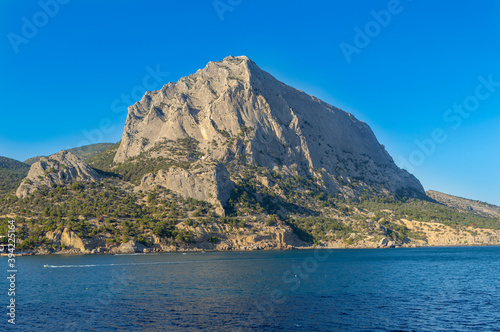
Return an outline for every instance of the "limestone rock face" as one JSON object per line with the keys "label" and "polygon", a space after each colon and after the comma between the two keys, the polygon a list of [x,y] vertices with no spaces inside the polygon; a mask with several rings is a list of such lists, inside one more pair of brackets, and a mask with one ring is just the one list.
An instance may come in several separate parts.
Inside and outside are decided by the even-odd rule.
{"label": "limestone rock face", "polygon": [[165,187],[178,193],[185,197],[189,197],[211,203],[216,207],[216,211],[220,214],[224,214],[224,206],[227,202],[234,187],[234,183],[230,179],[230,175],[226,168],[221,164],[210,165],[192,170],[188,170],[177,167],[172,167],[167,171],[161,170],[155,174],[146,174],[142,180],[141,187],[145,190],[153,190],[157,185]]}
{"label": "limestone rock face", "polygon": [[66,229],[65,229],[61,235],[61,244],[63,244],[67,247],[74,248],[79,250],[83,252],[86,250],[85,245],[81,238],[73,232]]}
{"label": "limestone rock face", "polygon": [[64,245],[67,250],[71,250],[73,252],[88,253],[92,250],[97,250],[97,248],[105,246],[105,238],[99,237],[87,238],[83,239],[73,232],[65,228],[62,232],[59,230],[52,231],[48,231],[45,236],[55,244],[60,245]]}
{"label": "limestone rock face", "polygon": [[422,241],[422,245],[431,246],[446,246],[469,245],[500,245],[500,230],[486,229],[470,227],[454,228],[442,224],[417,221],[412,221],[404,219],[400,222],[411,230],[417,229],[425,234],[425,241]]}
{"label": "limestone rock face", "polygon": [[133,240],[130,241],[125,243],[123,243],[121,244],[118,249],[120,253],[136,253],[143,252],[143,251],[145,248],[145,246]]}
{"label": "limestone rock face", "polygon": [[75,181],[90,181],[97,182],[102,177],[95,170],[78,157],[67,151],[62,151],[48,157],[43,157],[37,162],[32,165],[27,176],[23,181],[17,190],[16,195],[19,197],[24,197],[34,192],[43,186],[49,186],[52,184],[56,184],[60,185],[74,182]]}
{"label": "limestone rock face", "polygon": [[[290,227],[285,225],[269,226],[261,225],[258,231],[254,232],[247,230],[240,229],[240,232],[234,232],[234,228],[226,224],[214,224],[207,226],[199,225],[195,228],[180,224],[178,228],[191,231],[196,234],[195,241],[197,249],[212,250],[273,250],[290,249],[294,247],[301,247],[307,245],[300,240]],[[212,242],[209,240],[217,237],[218,241]]]}
{"label": "limestone rock face", "polygon": [[[370,187],[394,193],[399,190],[424,195],[423,187],[416,178],[404,170],[398,168],[384,148],[377,140],[369,126],[352,115],[303,92],[286,85],[258,67],[254,62],[244,56],[234,57],[230,56],[219,62],[211,62],[204,68],[189,76],[182,78],[176,83],[170,83],[155,91],[147,92],[140,101],[130,106],[122,139],[114,159],[115,163],[121,163],[146,151],[153,150],[165,140],[173,141],[190,137],[197,141],[205,163],[216,161],[228,162],[238,160],[248,164],[286,171],[294,170],[302,175],[320,174],[329,189],[336,191],[342,184],[353,179]],[[189,177],[181,171],[178,171],[179,176]]]}

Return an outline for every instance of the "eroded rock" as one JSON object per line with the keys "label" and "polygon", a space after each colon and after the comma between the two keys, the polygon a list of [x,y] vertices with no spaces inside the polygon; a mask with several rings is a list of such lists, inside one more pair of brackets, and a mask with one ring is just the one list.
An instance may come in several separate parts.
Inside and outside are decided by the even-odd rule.
{"label": "eroded rock", "polygon": [[230,179],[230,175],[226,168],[221,164],[209,165],[191,170],[187,170],[179,167],[172,167],[167,171],[161,170],[154,174],[146,174],[142,180],[141,187],[145,190],[152,190],[158,185],[169,189],[185,197],[190,197],[199,200],[206,201],[212,204],[216,207],[216,212],[222,215],[224,214],[224,207],[228,200],[234,187],[234,183]]}
{"label": "eroded rock", "polygon": [[90,181],[95,182],[99,181],[101,177],[99,173],[78,157],[67,151],[62,151],[48,157],[43,157],[37,162],[32,165],[27,176],[16,191],[16,195],[21,198],[30,194],[44,186],[69,184],[75,181]]}

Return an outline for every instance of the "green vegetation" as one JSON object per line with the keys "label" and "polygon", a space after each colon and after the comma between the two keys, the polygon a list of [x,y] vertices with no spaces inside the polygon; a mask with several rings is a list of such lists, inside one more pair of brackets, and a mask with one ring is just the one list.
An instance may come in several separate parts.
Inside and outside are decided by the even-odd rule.
{"label": "green vegetation", "polygon": [[109,170],[112,164],[113,164],[113,160],[120,145],[121,141],[111,146],[105,150],[88,159],[87,163],[96,169],[102,170],[107,169]]}
{"label": "green vegetation", "polygon": [[0,157],[0,195],[9,192],[14,191],[21,183],[22,179],[26,177],[28,173],[30,166],[26,164],[10,158]]}
{"label": "green vegetation", "polygon": [[[173,167],[189,168],[203,156],[195,139],[186,138],[174,141],[168,140],[155,143],[143,138],[138,143],[152,148],[122,163],[113,163],[120,143],[112,145],[88,159],[89,164],[107,177],[99,183],[79,182],[42,188],[26,198],[19,199],[11,194],[28,171],[28,165],[0,157],[0,215],[15,215],[18,228],[18,237],[21,241],[19,248],[25,249],[54,246],[46,237],[49,231],[68,229],[83,238],[105,235],[109,244],[119,244],[132,239],[149,246],[154,236],[168,239],[168,243],[189,244],[197,240],[197,227],[217,224],[232,234],[270,232],[269,228],[287,225],[305,242],[317,244],[336,242],[347,245],[355,245],[367,237],[374,239],[386,237],[395,241],[407,242],[411,239],[425,239],[423,232],[405,227],[399,220],[406,219],[447,225],[474,234],[468,227],[500,229],[500,219],[488,218],[440,204],[428,198],[406,198],[416,195],[408,191],[400,191],[393,195],[382,195],[377,189],[366,185],[362,176],[349,178],[340,174],[330,179],[341,184],[343,188],[355,189],[354,194],[330,193],[325,186],[326,177],[319,168],[300,172],[294,168],[286,169],[257,167],[246,163],[244,149],[239,159],[226,164],[236,185],[225,208],[226,216],[218,217],[210,204],[192,199],[185,199],[162,187],[146,193],[132,191],[117,178],[138,185],[144,175]],[[226,139],[224,144],[240,147],[254,129],[250,127],[242,127],[238,135],[230,136],[227,132],[219,131]],[[208,230],[209,243],[218,244],[226,235]],[[6,218],[0,220],[0,235],[7,234]],[[55,165],[46,172],[57,172],[60,166]],[[214,139],[210,146],[218,145]]]}
{"label": "green vegetation", "polygon": [[348,239],[352,233],[356,233],[355,229],[339,220],[334,218],[318,217],[304,217],[294,219],[290,218],[288,221],[289,225],[293,225],[297,230],[301,230],[300,235],[302,232],[302,239],[308,241],[308,242],[322,240],[331,240]]}
{"label": "green vegetation", "polygon": [[[147,194],[132,194],[116,188],[110,180],[105,180],[99,184],[89,182],[83,183],[75,182],[69,188],[65,186],[55,186],[51,188],[43,188],[24,199],[19,199],[15,196],[7,195],[0,198],[0,215],[11,213],[16,214],[17,237],[24,243],[19,249],[28,249],[49,243],[44,234],[49,231],[61,230],[65,228],[76,233],[79,237],[85,238],[100,234],[110,234],[113,238],[115,243],[125,242],[132,238],[145,244],[147,234],[170,238],[172,242],[187,243],[194,243],[194,232],[178,228],[177,224],[185,220],[190,220],[189,216],[196,214],[198,222],[208,224],[215,222],[213,208],[210,204],[192,199],[185,199],[165,189],[160,188]],[[7,222],[9,218],[0,219],[0,236],[7,236]]]}
{"label": "green vegetation", "polygon": [[[131,158],[124,163],[115,164],[113,160],[119,145],[118,143],[110,148],[97,155],[89,160],[89,164],[96,169],[105,172],[120,176],[123,180],[131,182],[138,185],[144,175],[150,173],[154,173],[160,170],[168,170],[171,166],[181,167],[187,169],[192,163],[200,158],[202,154],[198,149],[198,142],[194,139],[189,137],[174,141],[168,140],[158,143],[152,148],[135,157]],[[154,153],[162,154],[154,158],[150,157]],[[164,156],[165,152],[168,152],[168,156]]]}
{"label": "green vegetation", "polygon": [[115,145],[114,143],[96,143],[98,144],[93,144],[75,148],[70,149],[66,150],[70,152],[73,154],[79,157],[83,160],[86,161],[95,156],[103,151],[104,151]]}
{"label": "green vegetation", "polygon": [[394,197],[376,198],[374,197],[370,199],[355,203],[359,207],[375,213],[379,213],[383,210],[388,210],[393,211],[393,218],[398,219],[405,218],[405,219],[429,222],[436,222],[444,224],[451,227],[468,226],[493,229],[500,229],[500,219],[496,218],[488,218],[479,216],[472,213],[463,212],[454,208],[427,200],[422,200],[413,198],[401,200],[398,200]]}
{"label": "green vegetation", "polygon": [[425,235],[423,233],[419,232],[412,231],[405,226],[404,225],[396,224],[390,222],[385,220],[383,220],[379,222],[379,224],[387,228],[387,232],[388,236],[394,240],[400,239],[401,240],[407,240],[408,238],[421,239],[425,239]]}
{"label": "green vegetation", "polygon": [[[255,216],[265,224],[270,225],[269,216],[277,214],[285,221],[303,241],[313,243],[341,240],[348,244],[356,243],[364,237],[360,234],[383,235],[380,230],[375,230],[372,223],[377,221],[388,230],[386,235],[395,240],[424,239],[423,233],[411,230],[396,221],[403,219],[440,223],[456,228],[469,226],[494,229],[500,229],[500,219],[486,218],[449,207],[435,202],[429,199],[405,198],[412,193],[400,192],[392,196],[382,196],[373,191],[365,191],[357,198],[344,198],[340,195],[332,195],[327,192],[318,178],[311,175],[307,176],[294,175],[265,168],[239,164],[231,168],[231,173],[236,175],[236,186],[226,207],[226,212],[233,216]],[[256,176],[267,179],[269,186],[263,186]]]}
{"label": "green vegetation", "polygon": [[22,162],[30,166],[34,164],[34,163],[39,161],[42,157],[43,156],[36,156],[31,158],[24,160],[26,161]]}

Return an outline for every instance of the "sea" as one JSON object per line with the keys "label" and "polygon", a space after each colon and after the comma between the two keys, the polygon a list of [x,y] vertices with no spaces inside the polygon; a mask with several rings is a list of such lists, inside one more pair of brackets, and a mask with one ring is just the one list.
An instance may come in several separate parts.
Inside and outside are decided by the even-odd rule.
{"label": "sea", "polygon": [[[310,250],[141,254],[119,255],[60,255],[16,257],[15,280],[9,279],[7,256],[0,259],[0,267],[4,275],[0,283],[0,301],[3,312],[0,323],[0,331],[486,331],[500,331],[500,247],[439,247],[425,248]],[[11,298],[15,298],[15,324],[9,323]],[[9,289],[14,285],[15,295],[9,296]]]}

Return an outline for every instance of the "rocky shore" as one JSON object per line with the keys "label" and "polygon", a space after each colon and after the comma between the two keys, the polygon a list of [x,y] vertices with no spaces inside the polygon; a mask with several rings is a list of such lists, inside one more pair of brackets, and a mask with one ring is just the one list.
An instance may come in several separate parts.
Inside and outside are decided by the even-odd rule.
{"label": "rocky shore", "polygon": [[[363,234],[357,236],[358,241],[349,243],[343,240],[326,242],[312,245],[303,242],[294,234],[290,228],[283,226],[269,226],[255,234],[251,232],[232,232],[227,225],[215,225],[208,229],[204,227],[197,227],[198,234],[195,243],[190,244],[170,242],[163,238],[152,235],[151,242],[146,245],[133,240],[120,244],[109,242],[105,236],[97,236],[90,238],[81,238],[73,232],[66,229],[46,233],[46,237],[54,243],[54,247],[45,247],[35,250],[29,250],[19,254],[35,255],[62,254],[66,255],[79,254],[119,254],[148,253],[187,252],[214,251],[232,251],[311,249],[319,248],[324,249],[403,248],[447,246],[477,246],[500,245],[500,230],[482,229],[470,227],[466,227],[459,229],[450,227],[443,224],[413,221],[403,219],[398,222],[411,230],[424,234],[422,239],[414,239],[394,240],[387,236]],[[218,238],[211,236],[213,231],[225,232]]]}

